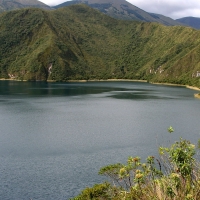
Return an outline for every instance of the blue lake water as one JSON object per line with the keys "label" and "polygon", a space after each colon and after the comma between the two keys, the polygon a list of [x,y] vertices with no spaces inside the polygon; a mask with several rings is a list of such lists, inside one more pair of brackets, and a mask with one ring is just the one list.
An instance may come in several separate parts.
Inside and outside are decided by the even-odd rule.
{"label": "blue lake water", "polygon": [[[158,145],[168,145],[181,137],[188,139],[196,144],[200,136],[200,100],[193,97],[195,91],[181,87],[165,86],[134,82],[98,82],[76,83],[53,83],[1,81],[0,86],[0,188],[0,200],[66,200],[77,195],[84,188],[105,181],[105,178],[98,175],[99,168],[105,165],[120,162],[125,163],[128,156],[140,156],[144,159],[149,155],[157,155]],[[172,135],[167,132],[168,126],[172,126],[176,130]]]}

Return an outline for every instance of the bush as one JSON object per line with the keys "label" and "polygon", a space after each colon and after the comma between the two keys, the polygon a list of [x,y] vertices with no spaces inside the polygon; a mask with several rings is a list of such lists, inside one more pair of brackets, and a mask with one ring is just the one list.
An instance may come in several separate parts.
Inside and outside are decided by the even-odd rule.
{"label": "bush", "polygon": [[[109,199],[114,200],[120,199],[129,200],[200,200],[200,167],[199,163],[195,157],[195,145],[191,144],[190,141],[184,140],[180,137],[180,141],[176,142],[169,147],[159,147],[159,159],[151,156],[147,158],[145,163],[141,163],[140,157],[129,157],[125,165],[119,163],[117,164],[106,166],[100,169],[99,174],[110,177],[113,181],[113,185],[107,183],[100,185],[96,185],[92,188],[86,189],[77,197],[73,200],[81,200],[83,199],[88,200],[92,199],[97,200]],[[167,131],[171,133],[174,131],[172,127],[170,127]]]}
{"label": "bush", "polygon": [[89,199],[95,200],[102,199],[100,200],[106,199],[110,199],[109,196],[110,184],[108,183],[104,183],[102,184],[97,184],[95,185],[91,188],[87,188],[82,191],[80,195],[74,198],[73,200],[91,200]]}

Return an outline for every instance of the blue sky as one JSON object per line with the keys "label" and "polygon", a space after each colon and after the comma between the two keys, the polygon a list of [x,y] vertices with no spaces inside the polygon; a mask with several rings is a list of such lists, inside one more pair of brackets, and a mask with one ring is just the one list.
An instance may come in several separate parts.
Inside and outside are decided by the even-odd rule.
{"label": "blue sky", "polygon": [[[136,6],[148,12],[160,14],[170,17],[174,19],[190,16],[196,17],[200,17],[200,0],[127,0],[127,1]],[[42,2],[48,5],[57,5],[67,1],[68,0],[39,0]]]}

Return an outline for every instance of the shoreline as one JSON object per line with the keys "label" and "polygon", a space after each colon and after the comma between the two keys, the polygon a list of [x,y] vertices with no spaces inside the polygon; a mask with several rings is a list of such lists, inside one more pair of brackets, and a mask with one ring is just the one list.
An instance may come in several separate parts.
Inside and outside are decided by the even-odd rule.
{"label": "shoreline", "polygon": [[[91,80],[69,80],[65,82],[147,82],[147,80],[143,80],[131,79],[105,79],[107,80],[103,79],[95,79]],[[52,81],[46,80],[48,81],[46,82],[54,82]]]}
{"label": "shoreline", "polygon": [[[127,82],[149,82],[146,80],[130,79],[93,79],[89,80],[72,80],[62,81],[63,83],[66,82],[110,82],[108,81],[113,82],[124,82],[122,81]],[[32,81],[24,80],[10,79],[0,78],[0,81],[17,81],[21,82],[19,81],[24,82],[58,82],[54,80],[39,81],[41,80]]]}
{"label": "shoreline", "polygon": [[200,99],[200,93],[196,93],[198,94],[194,94],[194,97]]}
{"label": "shoreline", "polygon": [[0,81],[15,81],[22,82],[26,82],[28,80],[24,80],[10,79],[0,78]]}
{"label": "shoreline", "polygon": [[173,86],[183,87],[193,90],[200,91],[200,88],[193,86],[180,84],[166,83],[159,83],[149,82],[152,84],[160,85]]}
{"label": "shoreline", "polygon": [[200,91],[200,88],[192,86],[186,85],[186,88],[194,90]]}
{"label": "shoreline", "polygon": [[180,84],[168,83],[164,83],[154,82],[150,82],[150,84],[159,85],[173,86],[183,87],[187,87],[187,85]]}

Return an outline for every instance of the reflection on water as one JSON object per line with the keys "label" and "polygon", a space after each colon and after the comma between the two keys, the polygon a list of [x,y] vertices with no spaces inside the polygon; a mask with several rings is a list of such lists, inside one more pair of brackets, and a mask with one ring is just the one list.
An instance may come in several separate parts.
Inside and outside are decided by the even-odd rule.
{"label": "reflection on water", "polygon": [[[76,195],[84,188],[103,181],[105,179],[97,175],[99,168],[110,163],[125,162],[127,157],[138,155],[144,158],[149,155],[157,155],[157,146],[167,144],[182,137],[190,140],[195,143],[200,138],[200,100],[193,98],[194,91],[181,87],[173,87],[133,82],[98,82],[76,83],[57,83],[0,81],[0,88],[0,172],[1,182],[0,199],[7,200],[13,199],[18,200],[37,199],[41,200],[68,199]],[[174,126],[175,132],[169,136],[166,130],[170,126]]]}
{"label": "reflection on water", "polygon": [[[0,86],[0,95],[17,95],[26,97],[29,96],[72,96],[87,95],[113,92],[115,93],[111,93],[110,97],[121,99],[142,99],[173,98],[177,97],[172,95],[168,92],[172,92],[166,89],[170,87],[162,86],[153,86],[147,83],[139,83],[135,82],[133,85],[132,82],[98,82],[76,83],[57,83],[35,82],[27,82],[5,81],[1,81]],[[169,96],[164,96],[159,94],[157,90],[159,87],[165,89]],[[178,90],[183,87],[171,87],[173,89],[177,88]]]}
{"label": "reflection on water", "polygon": [[153,95],[149,91],[147,92],[135,92],[129,91],[127,92],[118,92],[110,96],[111,97],[118,99],[122,99],[137,100],[141,100],[156,99],[154,100],[159,99],[173,99],[173,97]]}
{"label": "reflection on water", "polygon": [[[127,91],[132,89],[130,88],[131,89],[121,87],[117,87],[117,85],[112,84],[112,82],[108,84],[101,82],[89,83],[91,82],[85,83],[62,83],[64,84],[56,83],[34,82],[28,82],[3,81],[0,85],[0,94],[3,95],[25,95],[38,96],[42,95],[47,96],[57,96],[55,95],[62,96],[72,96],[92,94],[96,94],[105,92],[116,91]],[[147,90],[141,89],[135,89],[135,91],[143,91],[145,92]]]}

